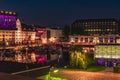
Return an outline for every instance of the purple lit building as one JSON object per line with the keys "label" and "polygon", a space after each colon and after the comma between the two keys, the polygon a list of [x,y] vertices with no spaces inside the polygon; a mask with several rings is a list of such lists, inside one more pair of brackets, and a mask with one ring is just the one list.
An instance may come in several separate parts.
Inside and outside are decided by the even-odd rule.
{"label": "purple lit building", "polygon": [[16,12],[12,12],[8,11],[0,10],[0,44],[1,46],[5,45],[9,45],[14,44],[15,40],[15,34],[17,29],[16,25],[17,27],[16,23],[17,19],[17,15]]}
{"label": "purple lit building", "polygon": [[1,10],[0,13],[0,30],[11,30],[12,28],[12,30],[16,29],[16,22],[17,14],[14,12],[5,11]]}

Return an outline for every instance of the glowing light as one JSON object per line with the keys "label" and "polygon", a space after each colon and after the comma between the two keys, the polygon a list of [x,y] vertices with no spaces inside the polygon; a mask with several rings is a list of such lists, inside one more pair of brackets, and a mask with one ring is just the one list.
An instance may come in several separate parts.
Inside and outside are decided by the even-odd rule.
{"label": "glowing light", "polygon": [[46,31],[43,30],[39,30],[38,33],[42,34]]}
{"label": "glowing light", "polygon": [[50,80],[52,80],[68,80],[64,78],[64,79],[63,78],[55,77],[50,77]]}
{"label": "glowing light", "polygon": [[45,44],[47,43],[47,39],[46,38],[42,38],[42,43]]}
{"label": "glowing light", "polygon": [[4,13],[4,11],[1,11],[1,13]]}
{"label": "glowing light", "polygon": [[53,37],[52,36],[49,40],[51,41],[49,42],[55,42],[55,38]]}
{"label": "glowing light", "polygon": [[45,58],[43,57],[39,57],[41,58],[38,58],[37,62],[40,63],[40,62],[44,62],[45,60]]}
{"label": "glowing light", "polygon": [[75,42],[75,39],[73,38],[71,38],[70,42]]}
{"label": "glowing light", "polygon": [[9,44],[7,41],[6,43],[7,47]]}
{"label": "glowing light", "polygon": [[99,38],[98,37],[94,37],[93,42],[93,43],[97,44],[95,43],[99,43]]}
{"label": "glowing light", "polygon": [[104,59],[98,59],[97,62],[102,65],[104,63]]}
{"label": "glowing light", "polygon": [[84,50],[85,53],[87,53],[87,50]]}
{"label": "glowing light", "polygon": [[55,70],[52,72],[56,73],[60,70],[57,70],[59,69]]}

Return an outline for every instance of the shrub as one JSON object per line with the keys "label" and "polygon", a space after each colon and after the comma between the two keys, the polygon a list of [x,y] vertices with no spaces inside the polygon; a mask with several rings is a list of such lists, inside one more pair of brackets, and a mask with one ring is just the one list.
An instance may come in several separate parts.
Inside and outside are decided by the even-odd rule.
{"label": "shrub", "polygon": [[120,73],[120,66],[115,66],[114,69],[115,74],[116,73]]}

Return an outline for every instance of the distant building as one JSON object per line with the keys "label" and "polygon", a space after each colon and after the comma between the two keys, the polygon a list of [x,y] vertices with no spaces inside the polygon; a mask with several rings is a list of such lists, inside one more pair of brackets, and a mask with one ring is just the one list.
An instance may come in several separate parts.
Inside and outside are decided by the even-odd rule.
{"label": "distant building", "polygon": [[115,34],[119,34],[120,32],[119,21],[115,19],[79,19],[81,20],[77,20],[72,23],[71,28],[71,35],[92,35],[97,34],[101,35],[108,34],[108,35]]}

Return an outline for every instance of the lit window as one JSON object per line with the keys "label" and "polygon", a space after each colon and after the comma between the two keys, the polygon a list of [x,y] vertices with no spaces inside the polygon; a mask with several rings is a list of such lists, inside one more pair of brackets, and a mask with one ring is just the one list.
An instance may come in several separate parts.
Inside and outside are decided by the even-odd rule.
{"label": "lit window", "polygon": [[4,11],[1,11],[1,13],[4,13]]}
{"label": "lit window", "polygon": [[9,14],[12,14],[12,12],[9,12]]}
{"label": "lit window", "polygon": [[113,38],[110,38],[110,42],[113,42]]}
{"label": "lit window", "polygon": [[103,38],[99,38],[99,41],[102,42],[103,42]]}
{"label": "lit window", "polygon": [[8,12],[9,11],[4,12],[7,14]]}

